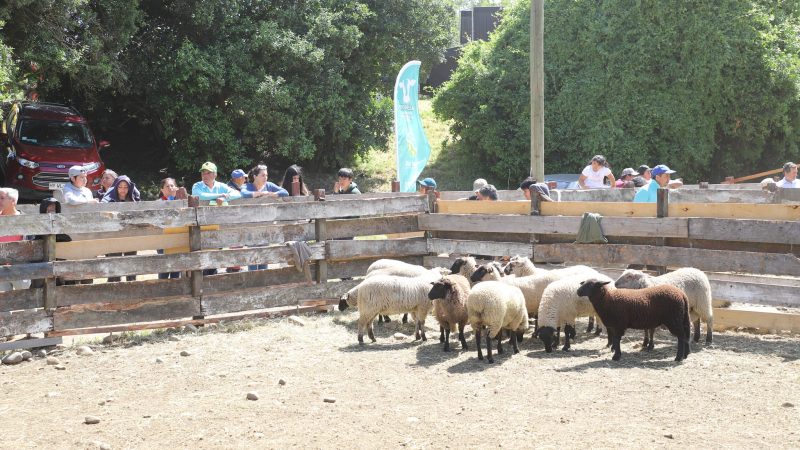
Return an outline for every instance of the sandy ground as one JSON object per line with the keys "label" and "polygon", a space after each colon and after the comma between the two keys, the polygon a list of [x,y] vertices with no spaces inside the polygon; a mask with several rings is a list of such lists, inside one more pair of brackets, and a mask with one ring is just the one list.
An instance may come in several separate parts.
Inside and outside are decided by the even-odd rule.
{"label": "sandy ground", "polygon": [[[716,335],[714,345],[696,344],[687,362],[674,363],[675,339],[660,331],[655,352],[638,352],[640,332],[634,331],[623,340],[623,361],[612,363],[603,339],[581,332],[573,352],[545,354],[540,343],[525,339],[519,355],[499,354],[493,366],[477,360],[472,334],[468,333],[469,351],[443,352],[433,329],[425,343],[393,339],[396,331],[411,335],[412,325],[376,324],[377,344],[357,345],[354,324],[358,312],[306,316],[304,328],[284,318],[231,326],[240,331],[221,330],[180,334],[177,342],[160,333],[107,346],[93,344],[94,354],[78,357],[73,346],[53,352],[67,370],[57,370],[40,358],[14,366],[0,366],[0,447],[11,449],[36,448],[415,448],[542,448],[585,447],[800,448],[800,337],[725,332]],[[100,418],[100,424],[83,424],[87,414]],[[259,401],[246,400],[247,392],[258,392]]]}

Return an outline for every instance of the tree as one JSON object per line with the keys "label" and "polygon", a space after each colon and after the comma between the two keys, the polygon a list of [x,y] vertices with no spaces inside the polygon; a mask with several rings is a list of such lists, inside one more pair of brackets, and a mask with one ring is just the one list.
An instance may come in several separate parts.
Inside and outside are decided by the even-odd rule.
{"label": "tree", "polygon": [[[743,174],[779,166],[784,160],[797,159],[800,140],[800,38],[799,1],[772,2],[725,0],[718,2],[661,2],[650,0],[632,3],[624,1],[552,0],[545,4],[545,172],[578,172],[595,153],[605,154],[616,168],[666,162],[688,180],[717,180],[727,174]],[[438,115],[453,121],[451,130],[458,147],[487,163],[498,176],[511,172],[519,178],[527,173],[530,129],[528,65],[529,2],[522,1],[508,11],[490,42],[475,42],[466,46],[452,79],[438,93],[433,104]]]}

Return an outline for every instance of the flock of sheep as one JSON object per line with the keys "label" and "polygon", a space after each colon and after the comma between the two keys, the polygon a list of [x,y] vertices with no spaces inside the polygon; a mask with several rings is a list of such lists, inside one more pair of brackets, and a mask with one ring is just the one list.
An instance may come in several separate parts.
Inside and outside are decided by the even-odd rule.
{"label": "flock of sheep", "polygon": [[446,352],[450,350],[450,334],[457,331],[463,351],[468,348],[463,329],[469,324],[474,332],[479,360],[484,360],[480,341],[484,333],[488,363],[492,363],[492,341],[496,341],[497,353],[503,353],[502,339],[508,337],[514,354],[519,352],[518,345],[533,321],[533,336],[541,339],[548,354],[558,345],[562,328],[565,336],[564,352],[570,350],[570,340],[576,337],[575,323],[577,317],[589,317],[588,333],[596,326],[595,335],[606,329],[614,360],[621,358],[620,341],[627,329],[644,329],[643,350],[652,350],[654,329],[662,325],[678,338],[677,361],[685,359],[690,351],[689,342],[693,322],[695,343],[700,339],[700,320],[707,324],[706,343],[712,343],[713,312],[710,284],[703,271],[686,267],[657,277],[635,270],[628,269],[615,281],[587,266],[572,266],[550,270],[537,269],[527,257],[514,256],[505,265],[495,262],[479,265],[473,257],[459,257],[449,270],[444,268],[428,268],[390,259],[378,260],[369,267],[364,281],[342,296],[338,308],[343,311],[350,306],[359,308],[358,341],[363,345],[365,333],[375,343],[373,324],[376,317],[389,322],[388,314],[410,314],[415,323],[415,338],[425,340],[425,321],[432,308],[440,327],[440,339]]}

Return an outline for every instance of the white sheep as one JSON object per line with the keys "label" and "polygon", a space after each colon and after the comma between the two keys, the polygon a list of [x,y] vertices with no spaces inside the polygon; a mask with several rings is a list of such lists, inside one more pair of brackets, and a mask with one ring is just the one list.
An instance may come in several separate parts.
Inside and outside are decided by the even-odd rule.
{"label": "white sheep", "polygon": [[[369,278],[376,275],[389,275],[405,277],[413,277],[427,275],[437,278],[450,273],[449,269],[439,267],[428,269],[422,266],[406,263],[402,261],[390,259],[381,259],[372,263],[367,270],[365,278]],[[391,320],[388,315],[382,315],[378,318],[379,323],[390,322]],[[408,315],[404,314],[402,318],[402,323],[407,323],[408,319]]]}
{"label": "white sheep", "polygon": [[416,265],[397,260],[391,259],[380,259],[370,264],[368,268],[366,273],[368,274],[373,271],[378,270],[390,268],[403,267],[407,266],[418,267],[422,267]]}
{"label": "white sheep", "polygon": [[511,258],[504,268],[504,273],[507,275],[514,275],[517,277],[522,277],[532,275],[536,273],[536,269],[532,261],[527,257],[516,255]]}
{"label": "white sheep", "polygon": [[[589,276],[596,274],[595,270],[586,266],[579,265],[546,271],[537,269],[536,274],[522,277],[508,277],[502,278],[498,270],[492,266],[486,265],[477,267],[470,280],[474,283],[491,280],[498,281],[520,288],[524,295],[528,314],[536,319],[542,295],[546,287],[551,283],[566,276],[585,274]],[[534,337],[538,331],[538,322],[535,322]]]}
{"label": "white sheep", "polygon": [[498,353],[503,353],[500,339],[502,330],[507,330],[511,338],[513,353],[518,353],[517,334],[525,331],[528,326],[528,315],[525,306],[525,299],[520,289],[498,281],[488,281],[477,284],[473,287],[467,299],[467,310],[469,322],[475,333],[479,361],[483,359],[480,343],[482,329],[486,326],[487,361],[493,363],[491,344],[492,339],[498,339]]}
{"label": "white sheep", "polygon": [[[659,276],[652,276],[638,270],[628,269],[616,280],[615,287],[620,288],[639,289],[659,285],[672,285],[683,291],[688,298],[690,318],[694,325],[694,341],[698,342],[700,338],[700,320],[704,321],[707,327],[706,342],[711,344],[713,340],[713,309],[711,289],[709,281],[705,273],[698,269],[689,267],[678,269],[672,272]],[[651,350],[652,348],[652,335],[649,344]]]}
{"label": "white sheep", "polygon": [[[575,318],[580,317],[592,317],[596,315],[593,307],[588,298],[576,295],[581,283],[587,279],[587,275],[596,279],[611,282],[612,280],[606,276],[598,273],[592,275],[586,274],[575,275],[557,280],[548,285],[543,292],[538,312],[538,323],[539,329],[538,336],[542,341],[548,354],[552,352],[555,333],[555,346],[559,346],[559,333],[562,326],[564,327],[565,339],[565,346],[561,349],[567,352],[570,348],[570,337],[575,338]],[[598,319],[598,330],[602,328],[602,323]]]}
{"label": "white sheep", "polygon": [[[470,280],[470,285],[474,284],[471,280],[471,276],[478,266],[478,265],[474,257],[468,256],[466,257],[460,257],[455,260],[450,269],[451,273],[455,274],[459,274],[463,276],[468,280]],[[504,267],[499,261],[492,261],[488,263],[498,268],[500,274],[504,276]]]}
{"label": "white sheep", "polygon": [[467,298],[470,292],[470,284],[466,278],[457,274],[445,276],[434,282],[428,295],[430,299],[434,301],[434,315],[440,325],[440,342],[444,342],[444,351],[449,351],[449,343],[451,330],[455,332],[457,327],[463,351],[467,349],[467,345],[464,335],[464,329],[468,321],[466,305]]}
{"label": "white sheep", "polygon": [[415,339],[427,340],[424,327],[426,318],[432,307],[432,302],[428,297],[432,279],[426,276],[410,278],[386,275],[378,275],[364,280],[341,297],[339,305],[339,310],[344,311],[349,306],[357,307],[359,311],[358,330],[358,342],[363,345],[363,335],[366,330],[370,339],[375,342],[373,323],[375,316],[392,314],[411,313],[415,320]]}

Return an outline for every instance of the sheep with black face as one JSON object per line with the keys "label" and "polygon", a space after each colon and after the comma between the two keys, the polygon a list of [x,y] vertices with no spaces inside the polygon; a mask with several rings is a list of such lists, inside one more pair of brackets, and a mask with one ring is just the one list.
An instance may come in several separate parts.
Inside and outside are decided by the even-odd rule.
{"label": "sheep with black face", "polygon": [[434,315],[440,325],[440,342],[444,342],[444,351],[450,351],[450,333],[458,327],[459,337],[463,350],[467,350],[467,343],[464,336],[464,329],[468,321],[466,304],[470,289],[469,283],[465,277],[457,274],[444,276],[440,280],[433,282],[428,298],[434,301]]}

